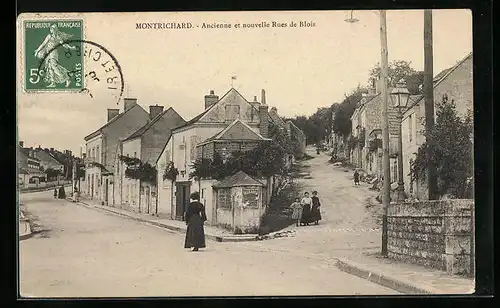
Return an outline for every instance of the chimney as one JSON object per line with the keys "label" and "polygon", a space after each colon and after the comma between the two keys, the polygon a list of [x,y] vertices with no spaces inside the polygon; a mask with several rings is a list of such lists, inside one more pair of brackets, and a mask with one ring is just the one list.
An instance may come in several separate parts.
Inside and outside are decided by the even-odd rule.
{"label": "chimney", "polygon": [[213,105],[218,102],[219,98],[218,96],[214,94],[214,90],[210,90],[210,94],[209,95],[205,95],[205,110],[212,106]]}
{"label": "chimney", "polygon": [[261,103],[262,105],[266,105],[266,102],[265,91],[263,88],[261,91]]}
{"label": "chimney", "polygon": [[164,106],[160,106],[156,104],[156,105],[152,106],[154,105],[149,106],[149,109],[150,119],[152,119],[154,118],[163,112],[164,108]]}
{"label": "chimney", "polygon": [[19,141],[19,146],[22,148],[24,148],[24,141]]}
{"label": "chimney", "polygon": [[137,105],[137,99],[135,98],[124,98],[124,111],[126,111],[133,107],[133,106]]}
{"label": "chimney", "polygon": [[107,109],[107,120],[108,122],[113,118],[119,114],[119,109]]}

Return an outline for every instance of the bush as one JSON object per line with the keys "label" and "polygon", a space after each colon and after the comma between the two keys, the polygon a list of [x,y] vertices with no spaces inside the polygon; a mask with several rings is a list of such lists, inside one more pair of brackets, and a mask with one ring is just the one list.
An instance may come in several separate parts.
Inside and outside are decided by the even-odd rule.
{"label": "bush", "polygon": [[473,131],[472,115],[470,111],[466,117],[462,119],[457,115],[456,108],[454,101],[449,102],[447,96],[444,96],[442,103],[438,105],[436,123],[432,131],[425,132],[426,140],[433,140],[432,154],[428,158],[428,153],[429,145],[427,141],[418,149],[417,157],[412,164],[410,174],[413,180],[425,181],[427,176],[427,167],[431,162],[436,166],[437,186],[437,191],[439,196],[443,196],[447,194],[455,196],[458,198],[471,198],[471,189],[468,189],[468,183],[473,176],[473,144],[471,138]]}

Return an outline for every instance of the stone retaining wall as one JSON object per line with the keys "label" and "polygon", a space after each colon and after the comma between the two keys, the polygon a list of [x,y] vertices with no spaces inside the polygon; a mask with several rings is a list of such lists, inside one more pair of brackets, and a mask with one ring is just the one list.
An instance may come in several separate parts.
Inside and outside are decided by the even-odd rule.
{"label": "stone retaining wall", "polygon": [[470,276],[474,274],[473,223],[474,200],[454,200],[427,201],[396,204],[390,204],[388,211],[388,253],[390,258],[406,261],[445,271],[451,274],[457,274]]}

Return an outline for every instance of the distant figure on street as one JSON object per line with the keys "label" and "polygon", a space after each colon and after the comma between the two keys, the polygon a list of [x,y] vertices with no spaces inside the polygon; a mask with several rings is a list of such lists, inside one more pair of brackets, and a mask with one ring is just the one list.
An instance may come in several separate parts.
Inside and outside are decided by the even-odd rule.
{"label": "distant figure on street", "polygon": [[57,186],[55,189],[54,187],[54,191],[53,196],[55,200],[58,196],[58,191]]}
{"label": "distant figure on street", "polygon": [[75,202],[79,202],[79,192],[77,187],[75,185],[74,190],[74,200]]}
{"label": "distant figure on street", "polygon": [[311,218],[313,222],[317,225],[318,225],[320,220],[321,220],[321,216],[320,207],[321,205],[319,200],[318,193],[317,191],[313,191],[312,201],[312,209]]}
{"label": "distant figure on street", "polygon": [[303,208],[302,211],[301,224],[304,225],[309,225],[310,222],[311,224],[311,210],[312,200],[309,195],[309,192],[305,192],[304,195],[304,196],[301,201],[302,207]]}
{"label": "distant figure on street", "polygon": [[354,175],[354,182],[355,186],[358,185],[359,185],[359,176],[360,178],[359,173],[357,169],[354,172],[353,177]]}
{"label": "distant figure on street", "polygon": [[302,216],[302,205],[298,196],[290,206],[290,208],[293,210],[292,215],[292,219],[296,220],[296,226],[299,226]]}
{"label": "distant figure on street", "polygon": [[66,198],[65,189],[64,191],[64,186],[62,186],[59,188],[59,192],[58,197],[60,199],[64,199]]}
{"label": "distant figure on street", "polygon": [[185,219],[187,226],[184,248],[193,248],[192,252],[193,251],[197,251],[201,248],[206,248],[205,242],[204,223],[207,219],[204,206],[203,204],[199,202],[200,196],[198,192],[193,192],[190,197],[192,201],[189,204],[186,212]]}

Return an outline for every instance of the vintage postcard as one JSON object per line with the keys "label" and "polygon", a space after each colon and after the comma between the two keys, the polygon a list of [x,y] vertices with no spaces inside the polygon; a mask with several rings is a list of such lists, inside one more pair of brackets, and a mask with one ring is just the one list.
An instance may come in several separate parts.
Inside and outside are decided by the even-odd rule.
{"label": "vintage postcard", "polygon": [[433,10],[83,13],[22,13],[17,19],[17,65],[19,233],[19,297],[78,297],[287,296],[441,294],[472,294],[475,287],[473,119],[473,75],[472,16],[470,10]]}

